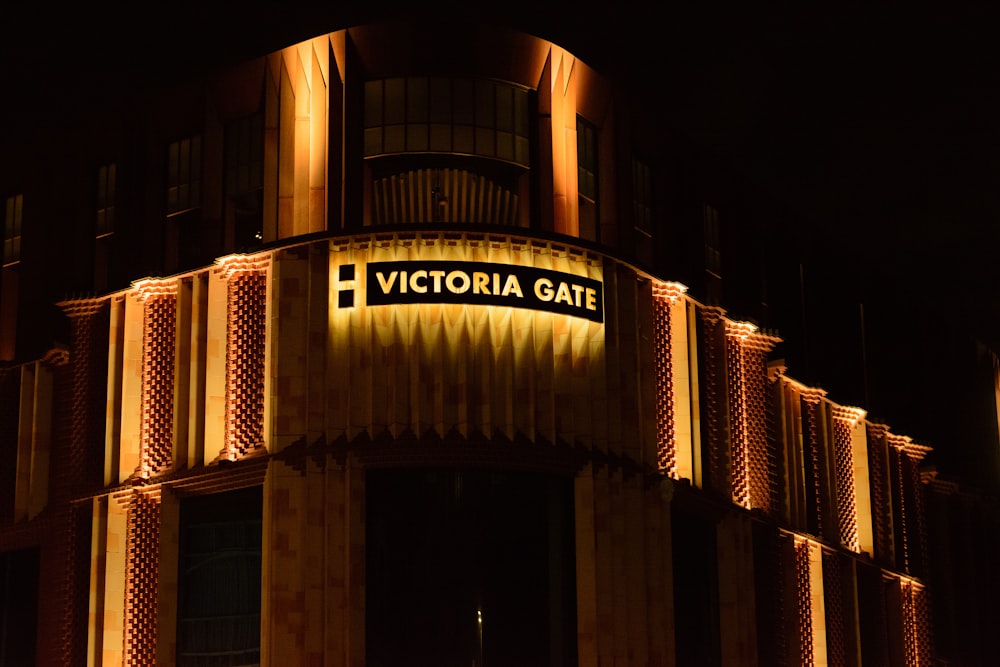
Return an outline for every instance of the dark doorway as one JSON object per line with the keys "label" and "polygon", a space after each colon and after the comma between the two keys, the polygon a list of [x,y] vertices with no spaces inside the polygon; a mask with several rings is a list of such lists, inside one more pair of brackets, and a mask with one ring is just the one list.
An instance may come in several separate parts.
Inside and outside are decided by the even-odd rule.
{"label": "dark doorway", "polygon": [[39,552],[37,548],[0,553],[0,667],[28,665],[34,664],[37,633],[39,572]]}
{"label": "dark doorway", "polygon": [[402,664],[447,667],[559,666],[576,664],[575,565],[573,488],[571,479],[553,476],[485,471],[427,470],[390,470],[369,472],[367,480],[366,663],[374,667]]}

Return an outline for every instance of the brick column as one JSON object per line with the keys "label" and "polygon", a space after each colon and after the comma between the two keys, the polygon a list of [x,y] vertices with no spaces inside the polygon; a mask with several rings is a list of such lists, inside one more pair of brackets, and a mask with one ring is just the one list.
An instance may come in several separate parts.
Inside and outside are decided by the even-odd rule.
{"label": "brick column", "polygon": [[676,283],[655,283],[653,289],[654,361],[656,384],[656,416],[657,464],[659,471],[677,479],[677,438],[675,426],[675,415],[677,408],[675,401],[674,388],[673,340],[672,331],[674,325],[671,312],[674,304],[683,294],[686,288]]}
{"label": "brick column", "polygon": [[124,658],[122,663],[126,666],[156,666],[158,581],[159,571],[160,489],[151,490],[134,490],[127,497],[117,500],[127,502],[127,519],[124,618]]}
{"label": "brick column", "polygon": [[174,380],[177,281],[149,280],[137,285],[137,295],[143,305],[141,410],[139,462],[134,475],[142,479],[169,470],[172,464]]}
{"label": "brick column", "polygon": [[105,415],[107,382],[108,320],[108,299],[83,299],[59,304],[70,323],[69,384],[66,405],[58,406],[63,411],[63,420],[68,421],[68,433],[64,459],[60,463],[73,472],[68,476],[66,493],[73,495],[82,490],[100,486],[103,472]]}
{"label": "brick column", "polygon": [[834,406],[831,411],[833,422],[834,477],[836,496],[836,513],[841,544],[855,552],[860,552],[855,480],[854,475],[855,462],[853,447],[853,430],[858,421],[864,417],[865,413],[862,409],[840,406]]}
{"label": "brick column", "polygon": [[266,316],[267,271],[270,256],[247,257],[238,255],[220,259],[217,269],[227,280],[227,315],[225,411],[225,435],[224,446],[219,455],[223,459],[233,461],[264,446],[264,426],[263,422]]}
{"label": "brick column", "polygon": [[766,417],[769,403],[767,389],[767,355],[781,339],[758,331],[751,323],[725,321],[726,348],[727,388],[731,431],[732,501],[745,508],[759,508],[770,514],[775,508],[777,494],[776,461],[768,441]]}

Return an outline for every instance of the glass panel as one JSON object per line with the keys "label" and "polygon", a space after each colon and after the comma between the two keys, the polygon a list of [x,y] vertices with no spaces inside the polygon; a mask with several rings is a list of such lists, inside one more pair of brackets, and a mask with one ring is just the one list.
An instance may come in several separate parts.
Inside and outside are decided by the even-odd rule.
{"label": "glass panel", "polygon": [[527,91],[514,89],[513,94],[514,131],[518,136],[528,136],[528,96]]}
{"label": "glass panel", "polygon": [[385,80],[384,122],[386,125],[395,124],[400,124],[405,122],[405,79],[399,78]]}
{"label": "glass panel", "polygon": [[454,145],[453,150],[459,153],[474,154],[473,128],[469,126],[454,126]]}
{"label": "glass panel", "polygon": [[496,122],[495,115],[495,100],[494,83],[485,81],[476,81],[476,125],[479,127],[487,127],[491,128],[495,127]]}
{"label": "glass panel", "polygon": [[425,124],[412,124],[407,126],[407,135],[406,142],[408,151],[428,151],[428,126]]}
{"label": "glass panel", "polygon": [[474,92],[472,81],[468,80],[454,80],[453,85],[454,102],[453,111],[454,124],[470,125],[474,124],[475,120],[474,107],[475,109]]}
{"label": "glass panel", "polygon": [[493,157],[496,153],[494,132],[492,128],[488,128],[476,127],[476,154]]}
{"label": "glass panel", "polygon": [[527,166],[529,163],[529,143],[527,137],[518,136],[515,141],[515,161],[519,164]]}
{"label": "glass panel", "polygon": [[513,135],[507,132],[498,132],[496,138],[496,154],[498,158],[510,161],[513,161],[514,157],[514,139]]}
{"label": "glass panel", "polygon": [[514,124],[513,118],[514,116],[513,103],[514,99],[513,94],[513,89],[506,86],[496,86],[496,126],[498,130],[507,131],[512,131]]}
{"label": "glass panel", "polygon": [[383,83],[380,79],[379,81],[369,81],[365,83],[364,120],[366,128],[380,126],[383,121]]}
{"label": "glass panel", "polygon": [[412,78],[408,80],[407,101],[407,122],[412,123],[425,123],[428,119],[428,83],[426,78]]}
{"label": "glass panel", "polygon": [[432,78],[429,85],[430,89],[429,93],[430,97],[430,115],[429,120],[433,123],[451,123],[451,84],[450,80],[441,78]]}
{"label": "glass panel", "polygon": [[452,150],[451,141],[451,126],[444,124],[432,124],[430,127],[430,151],[436,151],[447,152]]}
{"label": "glass panel", "polygon": [[392,125],[384,128],[385,133],[384,138],[384,153],[396,153],[405,151],[405,125]]}
{"label": "glass panel", "polygon": [[366,128],[364,132],[364,155],[369,156],[376,155],[382,153],[382,140],[383,132],[381,127],[375,127],[371,128]]}

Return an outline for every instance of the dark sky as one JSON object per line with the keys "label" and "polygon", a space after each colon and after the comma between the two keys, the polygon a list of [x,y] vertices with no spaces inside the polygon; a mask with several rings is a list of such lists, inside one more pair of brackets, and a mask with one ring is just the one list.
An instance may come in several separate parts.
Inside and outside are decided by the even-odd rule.
{"label": "dark sky", "polygon": [[[392,2],[368,9],[331,8],[338,3],[257,3],[241,3],[245,15],[202,7],[133,4],[116,13],[81,6],[57,12],[49,5],[14,11],[0,39],[2,107],[0,145],[26,135],[21,129],[39,122],[71,123],[71,106],[97,104],[119,86],[140,87],[184,77],[207,64],[232,64],[330,30],[384,18],[461,16],[522,29],[560,43],[596,69],[642,85],[668,121],[745,174],[749,182],[783,203],[807,242],[801,256],[812,364],[832,376],[805,378],[830,388],[833,400],[855,405],[866,401],[859,360],[860,308],[864,303],[869,413],[898,431],[946,449],[950,422],[967,397],[946,372],[972,335],[1000,347],[1000,272],[993,257],[1000,243],[1000,40],[995,35],[1000,15],[991,2],[928,10],[911,3],[890,9],[869,5],[786,3],[785,7],[755,3],[617,3],[593,12],[586,4],[506,2],[494,10],[477,8],[477,3],[406,5]],[[838,377],[836,356],[851,358],[849,378]],[[801,367],[789,369],[793,377],[807,374]]]}

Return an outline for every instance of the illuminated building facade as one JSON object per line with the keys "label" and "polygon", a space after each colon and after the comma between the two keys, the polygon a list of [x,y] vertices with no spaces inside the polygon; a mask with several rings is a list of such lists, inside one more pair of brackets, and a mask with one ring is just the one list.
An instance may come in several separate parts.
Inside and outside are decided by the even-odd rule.
{"label": "illuminated building facade", "polygon": [[[718,277],[717,241],[706,239],[707,296],[699,301],[671,277],[670,173],[657,158],[664,144],[657,127],[590,67],[547,40],[496,29],[452,31],[383,24],[328,33],[150,100],[140,139],[104,118],[87,137],[94,176],[55,200],[28,182],[7,200],[0,330],[0,533],[8,664],[34,657],[39,664],[328,665],[930,665],[932,646],[926,575],[928,549],[919,466],[927,449],[795,380],[769,358],[778,336],[731,317],[712,297]],[[56,286],[50,263],[62,259],[72,280]],[[38,305],[50,294],[60,318]],[[718,213],[705,207],[708,238]],[[66,216],[31,212],[36,203]],[[93,296],[64,297],[84,285]]]}

